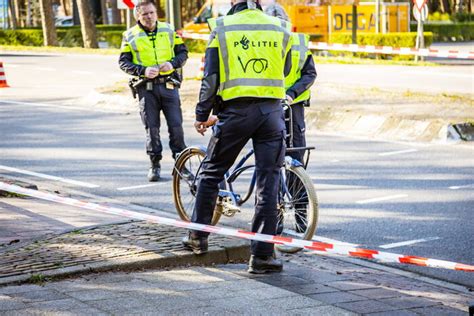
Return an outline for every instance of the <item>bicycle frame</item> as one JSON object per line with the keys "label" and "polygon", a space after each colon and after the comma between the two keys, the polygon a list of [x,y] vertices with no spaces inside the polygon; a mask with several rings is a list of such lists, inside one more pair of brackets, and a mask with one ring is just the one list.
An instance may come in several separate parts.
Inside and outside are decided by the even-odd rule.
{"label": "bicycle frame", "polygon": [[[235,166],[232,171],[228,171],[224,176],[224,180],[219,185],[219,191],[218,196],[221,198],[230,198],[233,204],[240,207],[250,198],[254,190],[256,182],[256,172],[254,169],[248,190],[244,197],[234,192],[233,183],[243,172],[251,168],[255,168],[255,165],[244,165],[254,153],[254,149],[250,149],[239,161]],[[289,145],[286,149],[286,152],[304,151],[308,153],[304,164],[297,160],[289,156],[285,156],[284,166],[280,171],[281,175],[282,191],[285,196],[291,196],[286,185],[286,180],[285,169],[301,166],[305,168],[309,161],[310,151],[316,147],[293,147],[293,122],[292,107],[284,104],[284,108],[288,113],[289,127],[289,132],[286,137],[289,137]],[[196,184],[197,178],[193,178],[190,188],[197,188]],[[199,166],[196,174],[199,174],[203,163],[202,161]],[[199,147],[204,153],[203,147]],[[180,171],[174,170],[174,171],[178,172]]]}

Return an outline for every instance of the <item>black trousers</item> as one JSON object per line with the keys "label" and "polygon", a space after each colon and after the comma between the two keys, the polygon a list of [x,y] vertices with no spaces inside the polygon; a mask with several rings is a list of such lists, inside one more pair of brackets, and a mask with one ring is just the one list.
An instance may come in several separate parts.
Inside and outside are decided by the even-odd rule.
{"label": "black trousers", "polygon": [[160,138],[160,116],[162,110],[168,126],[169,138],[169,146],[173,154],[173,158],[179,153],[186,148],[184,140],[184,134],[182,125],[183,121],[179,93],[177,88],[171,89],[167,89],[164,83],[153,84],[153,91],[148,91],[145,84],[138,89],[139,101],[140,115],[146,131],[146,151],[148,155],[157,157],[161,161],[163,148]]}
{"label": "black trousers", "polygon": [[[277,216],[277,195],[280,177],[280,169],[283,165],[285,148],[284,139],[284,121],[283,110],[279,100],[263,99],[235,99],[237,100],[225,102],[224,107],[218,116],[220,121],[214,128],[207,150],[207,155],[200,174],[200,181],[197,192],[195,208],[192,217],[192,222],[210,224],[219,189],[218,185],[223,179],[226,172],[232,165],[247,142],[252,139],[255,155],[257,181],[256,182],[256,199],[255,212],[251,229],[254,232],[273,235],[276,233]],[[258,256],[273,255],[273,244],[252,241],[251,246],[251,253]],[[208,236],[207,232],[193,231],[194,236]]]}
{"label": "black trousers", "polygon": [[[304,111],[304,107],[303,102],[302,102],[291,105],[293,117],[293,147],[306,147],[305,130]],[[294,152],[288,153],[289,156],[303,163],[304,151]],[[287,121],[286,125],[286,129],[289,130],[289,124]],[[287,147],[289,144],[289,137],[287,140]]]}

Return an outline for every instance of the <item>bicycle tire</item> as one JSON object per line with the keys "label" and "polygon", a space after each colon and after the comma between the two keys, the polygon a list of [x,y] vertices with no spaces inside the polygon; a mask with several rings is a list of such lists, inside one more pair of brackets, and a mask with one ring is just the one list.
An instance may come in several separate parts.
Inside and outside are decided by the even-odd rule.
{"label": "bicycle tire", "polygon": [[[284,186],[280,185],[279,218],[277,229],[277,234],[283,237],[298,237],[305,240],[311,240],[317,228],[319,212],[319,207],[315,188],[311,179],[304,168],[301,166],[292,166],[285,170],[286,174],[286,184],[288,191],[292,191],[294,200],[285,202],[283,200],[284,195],[282,190]],[[303,248],[281,245],[274,246],[281,252],[290,253],[296,253]],[[304,220],[302,215],[304,206],[305,226],[298,224],[298,218],[301,222]],[[295,181],[291,184],[287,182]],[[293,224],[292,219],[295,219]]]}
{"label": "bicycle tire", "polygon": [[[191,220],[192,213],[194,209],[195,201],[197,190],[198,175],[201,164],[206,154],[202,149],[193,147],[185,149],[179,156],[175,163],[172,185],[173,185],[173,199],[178,214],[181,219],[188,222]],[[221,217],[221,213],[216,211],[215,210],[211,221],[211,225],[216,225]],[[189,177],[185,178],[182,171],[186,168],[193,178]]]}

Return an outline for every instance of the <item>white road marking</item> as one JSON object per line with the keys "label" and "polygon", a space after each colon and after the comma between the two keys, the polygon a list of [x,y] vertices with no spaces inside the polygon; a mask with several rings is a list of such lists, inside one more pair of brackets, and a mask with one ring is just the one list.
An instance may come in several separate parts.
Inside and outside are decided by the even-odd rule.
{"label": "white road marking", "polygon": [[407,153],[416,152],[419,150],[415,149],[409,149],[405,150],[396,151],[380,153],[377,155],[382,156],[388,156],[402,154]]}
{"label": "white road marking", "polygon": [[456,186],[450,186],[449,189],[454,190],[456,190],[466,188],[473,188],[474,186],[474,184],[468,184],[470,185]]}
{"label": "white road marking", "polygon": [[74,73],[79,74],[90,75],[94,73],[89,71],[84,71],[76,70],[71,72]]}
{"label": "white road marking", "polygon": [[152,187],[157,186],[168,183],[169,182],[158,182],[160,183],[155,183],[143,185],[132,186],[126,187],[117,188],[117,190],[121,191],[137,189],[144,188]]}
{"label": "white road marking", "polygon": [[439,237],[427,237],[429,238],[425,238],[419,239],[406,241],[402,242],[380,245],[379,248],[388,249],[410,245],[417,243],[425,242],[430,241],[442,239]]}
{"label": "white road marking", "polygon": [[[75,106],[69,105],[61,105],[57,104],[41,103],[29,102],[25,102],[6,100],[0,100],[0,105],[1,103],[10,104],[14,104],[32,106],[49,107],[53,107],[62,109],[73,110],[84,111],[86,108],[82,107]],[[88,112],[89,111],[104,113],[110,113],[110,111],[94,108],[87,108]],[[40,85],[36,87],[40,88]]]}
{"label": "white road marking", "polygon": [[356,201],[355,203],[360,204],[366,204],[376,202],[391,200],[396,199],[407,197],[409,195],[403,194],[399,194],[397,195],[393,195],[376,198],[369,199]]}
{"label": "white road marking", "polygon": [[3,63],[4,68],[17,68],[23,66],[18,64]]}
{"label": "white road marking", "polygon": [[96,188],[100,186],[98,185],[92,184],[80,181],[73,180],[60,177],[53,176],[35,172],[24,170],[6,166],[0,165],[0,169],[23,174],[34,176],[46,179],[53,180],[61,182],[89,188]]}
{"label": "white road marking", "polygon": [[337,159],[333,159],[335,160],[331,160],[330,162],[334,163],[339,162],[341,161]]}

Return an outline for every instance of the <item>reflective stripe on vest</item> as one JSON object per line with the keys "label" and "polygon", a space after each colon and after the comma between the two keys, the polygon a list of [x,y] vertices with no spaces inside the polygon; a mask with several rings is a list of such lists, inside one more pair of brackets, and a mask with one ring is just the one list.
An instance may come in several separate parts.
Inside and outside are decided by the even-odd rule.
{"label": "reflective stripe on vest", "polygon": [[297,51],[299,54],[299,59],[297,67],[301,71],[302,67],[303,68],[308,50],[308,46],[306,43],[306,38],[304,34],[295,34],[298,36],[299,44],[297,45],[292,45],[291,49],[293,50],[291,51]]}

